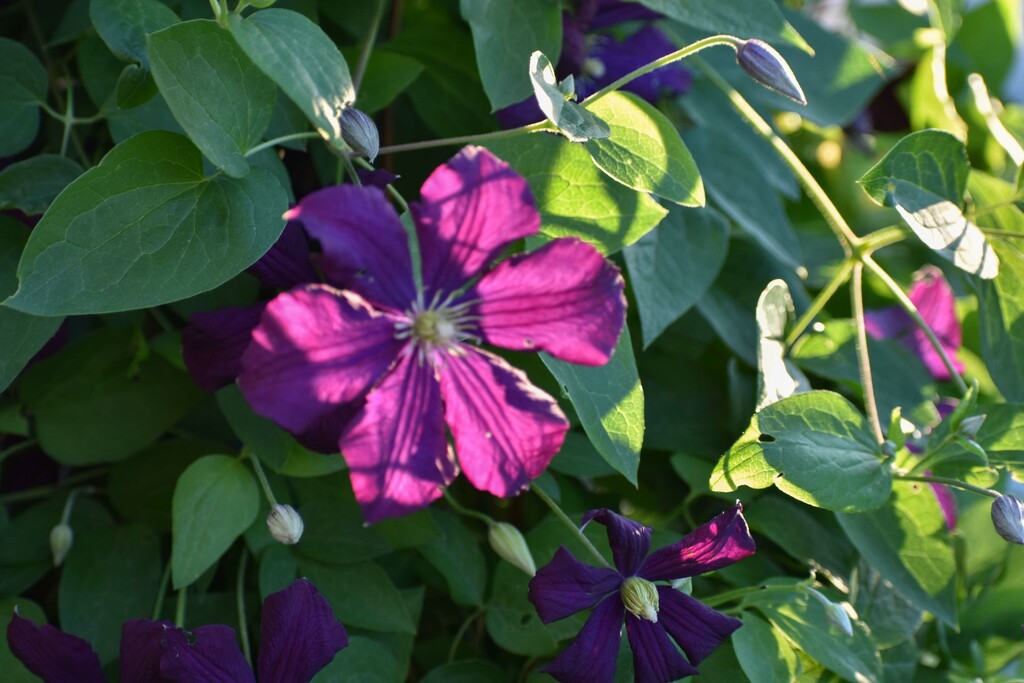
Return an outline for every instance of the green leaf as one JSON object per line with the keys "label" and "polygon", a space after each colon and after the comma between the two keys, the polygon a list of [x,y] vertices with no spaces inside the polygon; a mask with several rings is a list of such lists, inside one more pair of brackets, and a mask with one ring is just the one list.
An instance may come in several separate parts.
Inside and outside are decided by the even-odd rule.
{"label": "green leaf", "polygon": [[534,51],[531,56],[529,64],[529,74],[538,105],[548,120],[552,123],[572,142],[585,142],[590,139],[610,137],[610,127],[593,113],[568,99],[575,96],[571,76],[561,83],[557,82],[553,66],[548,58],[540,51]]}
{"label": "green leaf", "polygon": [[299,509],[305,528],[301,539],[295,549],[311,559],[334,564],[344,564],[369,560],[385,555],[392,550],[391,544],[378,533],[375,527],[365,526],[359,507],[354,500],[305,500]]}
{"label": "green leaf", "polygon": [[152,100],[159,92],[157,84],[151,73],[134,64],[130,64],[124,68],[118,79],[115,92],[116,103],[118,108],[126,110],[140,106]]}
{"label": "green leaf", "polygon": [[527,137],[488,143],[488,147],[528,180],[542,218],[541,232],[548,237],[577,237],[592,244],[604,254],[612,254],[633,243],[656,226],[668,212],[647,195],[635,192],[610,179],[596,167],[585,149],[556,136],[535,134]]}
{"label": "green leaf", "polygon": [[493,111],[524,100],[533,93],[527,66],[534,51],[555,55],[560,54],[562,39],[562,19],[561,4],[548,0],[460,0],[460,10],[463,18],[470,24],[480,76]]}
{"label": "green leaf", "polygon": [[303,112],[311,123],[330,144],[342,150],[349,149],[342,139],[339,118],[341,111],[355,101],[355,93],[347,65],[335,44],[316,24],[297,12],[276,8],[256,12],[243,19],[239,14],[232,14],[229,19],[229,26],[238,44],[256,66],[278,85],[281,89]]}
{"label": "green leaf", "polygon": [[637,96],[622,92],[612,92],[593,103],[586,103],[586,110],[595,114],[609,126],[610,134],[607,138],[588,140],[585,145],[596,165],[612,178],[632,189],[651,193],[684,206],[703,206],[705,202],[704,188],[696,165],[674,125],[657,109]]}
{"label": "green leaf", "polygon": [[953,628],[957,628],[956,583],[956,564],[939,505],[930,487],[917,484],[895,483],[893,504],[875,511],[856,514],[838,514],[837,519],[850,539],[870,566],[877,570],[906,598],[918,608],[929,612]]}
{"label": "green leaf", "polygon": [[346,625],[375,631],[416,633],[416,625],[406,607],[401,594],[385,571],[373,561],[342,565],[329,565],[302,558],[300,562],[301,572],[313,582],[330,604],[337,618]]}
{"label": "green leaf", "polygon": [[122,60],[140,63],[146,72],[150,69],[146,43],[147,35],[161,30],[179,22],[178,16],[164,4],[156,0],[90,0],[89,12],[92,25],[113,54]]}
{"label": "green leaf", "polygon": [[[64,320],[58,317],[39,317],[13,310],[0,304],[0,349],[4,350],[0,355],[0,391],[5,390],[14,380],[25,366],[57,331]],[[29,236],[29,229],[19,222],[6,216],[0,216],[0,299],[13,293],[17,287],[16,268],[18,259]]]}
{"label": "green leaf", "polygon": [[48,78],[45,70],[35,55],[20,43],[0,37],[0,157],[16,155],[30,145],[35,138],[39,128],[39,104],[46,101]]}
{"label": "green leaf", "polygon": [[592,478],[612,475],[615,471],[604,461],[586,436],[578,431],[569,431],[566,435],[562,447],[552,460],[550,464],[550,470],[575,477]]}
{"label": "green leaf", "polygon": [[486,581],[486,562],[480,547],[480,539],[476,538],[457,517],[450,513],[430,508],[428,512],[441,533],[436,539],[419,548],[419,553],[445,577],[452,598],[456,604],[467,606],[479,606],[483,604]]}
{"label": "green leaf", "polygon": [[882,454],[863,415],[843,397],[828,391],[813,391],[783,399],[766,407],[752,418],[749,428],[719,461],[711,476],[711,490],[718,492],[730,492],[743,485],[759,489],[774,485],[785,493],[807,504],[831,510],[852,512],[877,508],[888,500],[892,486],[892,474],[889,464],[880,460]]}
{"label": "green leaf", "polygon": [[1024,326],[1021,322],[1024,311],[1024,253],[1015,241],[993,239],[992,244],[1000,256],[1001,270],[999,277],[992,280],[974,282],[978,297],[978,314],[980,333],[980,352],[996,385],[1008,401],[1024,402]]}
{"label": "green leaf", "polygon": [[[875,393],[881,415],[891,415],[893,409],[900,406],[904,416],[918,426],[928,426],[938,422],[939,416],[934,404],[933,381],[920,359],[896,340],[879,340],[868,337],[868,348],[873,374]],[[805,371],[846,385],[854,389],[859,395],[862,391],[856,348],[856,329],[853,320],[831,320],[824,324],[824,330],[802,337],[792,350],[791,357]]]}
{"label": "green leaf", "polygon": [[975,439],[985,450],[992,465],[1006,467],[1013,471],[1019,479],[1024,479],[1024,406],[1018,403],[997,404],[979,407],[980,412],[987,416]]}
{"label": "green leaf", "polygon": [[215,165],[237,179],[249,174],[250,166],[244,155],[260,140],[270,121],[275,97],[274,85],[248,58],[229,33],[212,20],[195,20],[174,25],[149,36],[147,44],[154,78],[174,116],[195,144]]}
{"label": "green leaf", "polygon": [[[13,619],[15,608],[20,616],[31,621],[40,626],[46,623],[46,615],[38,604],[24,597],[0,599],[0,632],[7,633],[8,625]],[[3,671],[6,683],[36,683],[41,679],[32,673],[11,653],[6,636],[0,642],[0,671]]]}
{"label": "green leaf", "polygon": [[728,223],[720,214],[712,209],[697,211],[672,208],[666,218],[653,230],[645,235],[633,245],[626,247],[623,253],[629,273],[632,292],[636,299],[642,327],[644,348],[648,347],[668,326],[685,313],[699,300],[715,280],[724,262],[728,248]]}
{"label": "green leaf", "polygon": [[62,630],[85,639],[91,644],[103,664],[108,664],[118,657],[123,623],[131,619],[151,618],[154,597],[158,592],[162,570],[159,537],[141,525],[75,533],[74,544],[62,571],[58,604]]}
{"label": "green leaf", "polygon": [[277,543],[272,543],[259,559],[259,590],[261,599],[265,600],[269,594],[285,589],[298,577],[298,561],[290,547]]}
{"label": "green leaf", "polygon": [[862,561],[857,568],[857,580],[855,609],[865,623],[871,630],[873,638],[880,648],[888,648],[910,639],[923,621],[924,613],[894,589],[893,584],[881,573]]}
{"label": "green leaf", "polygon": [[122,460],[149,445],[195,407],[203,396],[186,373],[156,355],[147,357],[132,328],[107,328],[90,333],[55,355],[37,363],[25,373],[19,385],[19,394],[27,414],[33,419],[38,440],[45,453],[65,464],[82,465]]}
{"label": "green leaf", "polygon": [[637,369],[628,328],[624,328],[612,357],[606,365],[598,367],[588,367],[557,360],[546,354],[541,354],[541,358],[570,399],[589,438],[605,461],[635,485],[644,433],[644,396]]}
{"label": "green leaf", "polygon": [[984,279],[993,279],[999,271],[999,259],[978,227],[965,218],[962,208],[969,170],[964,143],[945,131],[925,130],[904,137],[871,169],[858,181],[870,197],[880,205],[892,206],[925,244],[960,268]]}
{"label": "green leaf", "polygon": [[44,154],[12,164],[0,172],[0,209],[18,209],[29,215],[42,214],[57,195],[83,172],[78,164],[64,156]]}
{"label": "green leaf", "polygon": [[154,131],[137,135],[110,151],[98,166],[89,170],[62,192],[33,231],[19,265],[20,290],[4,304],[25,312],[52,315],[121,311],[154,306],[192,296],[222,284],[253,263],[276,241],[285,223],[281,217],[287,206],[286,195],[278,182],[267,172],[254,168],[246,178],[203,177],[200,153],[188,140],[175,134]]}
{"label": "green leaf", "polygon": [[192,463],[179,478],[174,491],[172,511],[173,518],[172,575],[174,588],[179,589],[189,585],[219,560],[232,544],[256,519],[260,500],[257,483],[246,465],[237,458],[221,455],[208,455]]}
{"label": "green leaf", "polygon": [[420,683],[504,683],[506,679],[505,671],[493,663],[483,660],[465,660],[448,663],[432,670],[422,679]]}
{"label": "green leaf", "polygon": [[853,621],[854,637],[847,637],[828,621],[822,604],[794,586],[794,593],[766,591],[749,595],[744,602],[746,606],[754,606],[788,639],[797,647],[810,656],[847,680],[862,683],[880,683],[882,679],[882,667],[878,652],[866,628],[859,621]]}
{"label": "green leaf", "polygon": [[374,639],[365,636],[355,635],[350,638],[348,646],[337,653],[331,662],[312,679],[311,683],[346,683],[353,681],[360,683],[402,683],[406,678],[401,675],[400,666],[393,649]]}
{"label": "green leaf", "polygon": [[783,40],[799,47],[810,53],[811,49],[793,26],[787,22],[776,4],[770,0],[745,0],[741,3],[731,3],[718,0],[689,0],[683,3],[672,0],[639,0],[640,3],[670,18],[708,32],[734,35],[743,38],[759,38],[771,43]]}
{"label": "green leaf", "polygon": [[795,318],[793,302],[785,280],[777,279],[770,282],[759,298],[755,314],[759,334],[758,357],[758,394],[757,411],[786,397],[811,390],[810,383],[804,375],[786,356],[785,331],[788,324]]}
{"label": "green leaf", "polygon": [[[415,59],[383,49],[375,49],[371,54],[366,67],[355,104],[363,112],[372,115],[390,105],[400,94],[404,92],[420,77],[424,70],[424,65]],[[358,61],[359,49],[347,48],[341,53],[349,60]]]}
{"label": "green leaf", "polygon": [[791,683],[796,677],[798,666],[798,660],[793,648],[783,636],[763,619],[751,613],[743,613],[743,626],[732,634],[732,642],[737,659],[751,683]]}

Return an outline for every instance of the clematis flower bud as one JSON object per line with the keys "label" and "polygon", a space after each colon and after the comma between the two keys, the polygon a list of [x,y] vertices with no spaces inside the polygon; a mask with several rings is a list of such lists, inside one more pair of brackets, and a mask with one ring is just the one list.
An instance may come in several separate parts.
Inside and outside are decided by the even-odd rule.
{"label": "clematis flower bud", "polygon": [[73,544],[73,530],[67,523],[62,521],[53,527],[49,535],[49,543],[55,568],[61,566]]}
{"label": "clematis flower bud", "polygon": [[976,415],[968,417],[962,420],[958,429],[958,435],[970,440],[974,440],[976,436],[987,416],[983,415]]}
{"label": "clematis flower bud", "polygon": [[534,560],[527,544],[521,532],[514,526],[507,523],[500,522],[491,524],[488,531],[488,540],[492,548],[500,557],[523,571],[532,577],[536,574],[536,568]]}
{"label": "clematis flower bud", "polygon": [[737,62],[746,73],[757,82],[803,105],[807,104],[804,94],[795,76],[783,57],[772,47],[763,41],[756,39],[743,41],[737,49]]}
{"label": "clematis flower bud", "polygon": [[656,586],[650,581],[637,576],[625,578],[620,589],[620,594],[626,609],[636,616],[654,623],[658,622],[658,612],[660,605],[660,601]]}
{"label": "clematis flower bud", "polygon": [[271,509],[266,518],[267,525],[271,535],[274,539],[283,544],[292,545],[299,541],[304,530],[304,523],[298,512],[290,505],[275,504]]}
{"label": "clematis flower bud", "polygon": [[829,601],[825,608],[826,619],[833,625],[837,627],[842,633],[848,637],[852,637],[854,633],[851,621],[847,611],[843,604],[833,602]]}
{"label": "clematis flower bud", "polygon": [[1002,495],[993,502],[991,509],[992,520],[997,533],[1008,542],[1024,545],[1024,504],[1014,496]]}
{"label": "clematis flower bud", "polygon": [[357,152],[365,154],[371,162],[376,158],[380,147],[379,134],[375,124],[370,116],[359,110],[348,106],[341,114],[340,123],[343,140]]}

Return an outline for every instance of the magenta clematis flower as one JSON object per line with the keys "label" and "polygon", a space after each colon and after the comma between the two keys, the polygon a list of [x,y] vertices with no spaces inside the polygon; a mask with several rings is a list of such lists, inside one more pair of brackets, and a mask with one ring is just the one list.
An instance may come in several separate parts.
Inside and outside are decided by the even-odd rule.
{"label": "magenta clematis flower", "polygon": [[[238,647],[234,630],[226,625],[210,625],[187,631],[167,621],[132,620],[123,624],[119,681],[125,683],[257,683],[307,683],[349,643],[345,629],[335,618],[327,602],[309,581],[300,579],[284,590],[269,595],[264,602],[261,620],[260,646],[256,676]],[[50,625],[39,626],[15,614],[7,629],[7,638],[12,653],[31,671],[47,683],[105,683],[98,656],[85,640],[62,632]]]}
{"label": "magenta clematis flower", "polygon": [[[664,683],[699,673],[695,667],[743,623],[706,606],[695,599],[665,585],[656,586],[653,582],[677,580],[721,568],[755,553],[754,543],[742,514],[742,506],[738,503],[686,536],[680,541],[648,555],[652,529],[604,508],[586,513],[582,526],[593,520],[606,526],[616,568],[594,568],[581,563],[562,545],[550,563],[539,570],[530,583],[529,596],[543,622],[550,623],[597,605],[573,643],[543,670],[563,683],[601,683],[613,681],[623,619],[633,654],[635,680],[640,683]],[[686,659],[678,651],[672,640],[684,651]]]}
{"label": "magenta clematis flower", "polygon": [[379,189],[347,185],[323,189],[306,197],[287,217],[300,223],[322,247],[321,269],[329,283],[293,288],[267,303],[241,358],[238,384],[253,409],[295,434],[334,442],[346,459],[354,492],[368,522],[415,511],[436,499],[457,474],[455,460],[446,436],[445,423],[450,429],[461,468],[475,487],[503,497],[516,494],[544,470],[560,447],[568,425],[555,400],[530,384],[525,375],[499,357],[466,342],[483,341],[514,350],[543,351],[568,362],[599,366],[609,360],[624,323],[623,281],[618,269],[587,244],[574,239],[557,239],[529,254],[517,255],[488,270],[489,266],[511,242],[538,233],[540,218],[525,180],[485,149],[469,147],[432,173],[421,189],[422,201],[411,206],[422,264],[422,286],[415,282],[406,234],[398,217]]}
{"label": "magenta clematis flower", "polygon": [[[577,96],[581,100],[632,71],[674,51],[676,47],[662,32],[648,23],[663,16],[636,3],[613,0],[579,0],[573,12],[564,11],[562,53],[555,70],[559,79],[573,75]],[[679,63],[660,68],[629,83],[622,88],[654,104],[661,96],[683,94],[692,84],[692,74]],[[512,128],[535,122],[544,118],[533,97],[500,110],[495,114],[503,127]],[[645,22],[640,28],[621,41],[602,31],[628,22]]]}
{"label": "magenta clematis flower", "polygon": [[[955,356],[961,345],[961,328],[955,312],[955,297],[941,270],[933,266],[926,266],[916,273],[908,295],[925,321],[932,329],[958,372],[963,372],[963,363]],[[950,374],[939,355],[924,334],[905,311],[899,306],[892,306],[875,311],[867,311],[865,317],[867,332],[878,339],[893,338],[899,340],[919,357],[935,380],[950,380]]]}

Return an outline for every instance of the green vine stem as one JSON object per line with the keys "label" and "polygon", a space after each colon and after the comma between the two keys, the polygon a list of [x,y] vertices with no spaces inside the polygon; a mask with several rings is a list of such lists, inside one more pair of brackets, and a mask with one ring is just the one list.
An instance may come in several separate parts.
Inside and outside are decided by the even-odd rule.
{"label": "green vine stem", "polygon": [[448,652],[447,663],[452,663],[455,659],[459,645],[466,632],[475,620],[486,613],[486,606],[481,606],[475,610],[463,621],[455,635]]}
{"label": "green vine stem", "polygon": [[248,457],[251,462],[252,466],[266,497],[270,507],[275,507],[278,503],[273,493],[268,480],[261,464],[257,456],[251,451],[246,448],[242,452],[241,457]]}
{"label": "green vine stem", "polygon": [[186,615],[187,593],[187,585],[177,591],[177,601],[175,613],[175,625],[179,628],[184,628]]}
{"label": "green vine stem", "polygon": [[869,356],[865,314],[863,300],[863,265],[860,261],[853,266],[851,286],[851,299],[856,328],[856,349],[865,409],[870,426],[877,443],[881,444],[885,439],[880,420],[875,395]]}
{"label": "green vine stem", "polygon": [[247,151],[244,156],[249,157],[265,149],[276,146],[285,142],[296,140],[319,138],[322,136],[317,132],[302,132],[300,133],[295,133],[282,136],[266,141],[255,146]]}
{"label": "green vine stem", "polygon": [[707,606],[713,608],[725,603],[741,599],[751,594],[767,592],[779,592],[799,594],[804,593],[804,584],[788,585],[763,585],[747,587],[736,589],[705,598],[701,597],[701,602]]}
{"label": "green vine stem", "polygon": [[489,527],[495,523],[495,520],[486,514],[467,508],[460,503],[446,490],[443,495],[446,501],[455,512],[463,516],[474,518],[484,523]]}
{"label": "green vine stem", "polygon": [[245,605],[245,578],[248,560],[248,552],[244,543],[242,546],[236,578],[236,604],[238,616],[238,626],[241,643],[244,656],[247,662],[252,666],[252,656],[250,642],[247,625],[247,621]]}
{"label": "green vine stem", "polygon": [[170,559],[166,564],[160,580],[158,591],[151,616],[152,621],[159,621],[163,609],[163,605],[167,589],[170,581],[172,565]]}
{"label": "green vine stem", "polygon": [[854,267],[854,260],[845,260],[840,268],[833,276],[827,284],[819,293],[789,331],[786,336],[785,343],[788,351],[792,347],[817,316],[840,287],[847,282]]}
{"label": "green vine stem", "polygon": [[594,557],[599,561],[602,566],[610,568],[614,568],[608,561],[585,535],[582,530],[573,522],[553,499],[537,485],[532,485],[531,489],[535,494],[542,499],[554,513],[559,520],[574,532],[581,542]]}
{"label": "green vine stem", "polygon": [[376,9],[369,28],[366,35],[365,41],[362,45],[357,63],[352,77],[354,90],[358,94],[368,63],[383,17],[386,4],[385,0],[377,0]]}
{"label": "green vine stem", "polygon": [[893,478],[898,480],[941,484],[958,488],[978,494],[994,498],[1000,498],[1002,494],[994,490],[970,484],[957,479],[946,477],[926,475],[921,475],[894,473]]}
{"label": "green vine stem", "polygon": [[516,128],[471,135],[400,144],[380,147],[378,154],[383,155],[439,147],[484,142],[518,136],[524,134],[543,131],[557,132],[557,128],[547,120]]}

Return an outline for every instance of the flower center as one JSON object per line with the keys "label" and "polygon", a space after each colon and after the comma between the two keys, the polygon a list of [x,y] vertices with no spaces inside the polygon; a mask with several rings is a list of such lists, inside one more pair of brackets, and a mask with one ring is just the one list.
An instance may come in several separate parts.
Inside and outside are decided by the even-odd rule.
{"label": "flower center", "polygon": [[436,346],[446,346],[457,339],[457,331],[456,324],[446,316],[444,310],[426,310],[415,315],[412,323],[411,334],[414,339]]}
{"label": "flower center", "polygon": [[410,339],[421,355],[433,349],[455,350],[461,341],[468,339],[479,339],[474,333],[477,316],[470,314],[471,307],[477,302],[469,301],[453,304],[454,294],[450,294],[443,302],[439,293],[429,305],[424,305],[422,301],[415,301],[405,314],[406,319],[396,324],[396,336],[400,339]]}
{"label": "flower center", "polygon": [[656,586],[651,582],[643,578],[634,576],[625,579],[622,584],[620,590],[621,597],[627,610],[638,617],[654,623],[658,621],[659,598]]}

